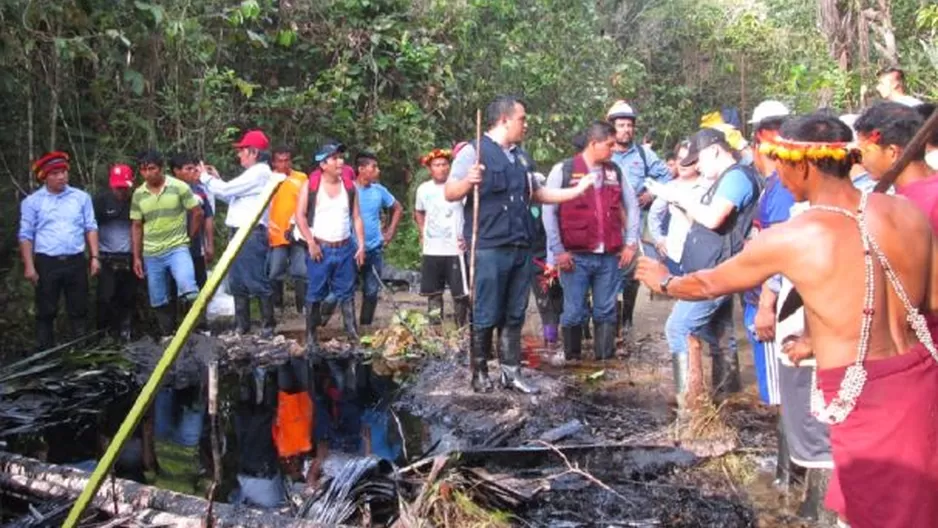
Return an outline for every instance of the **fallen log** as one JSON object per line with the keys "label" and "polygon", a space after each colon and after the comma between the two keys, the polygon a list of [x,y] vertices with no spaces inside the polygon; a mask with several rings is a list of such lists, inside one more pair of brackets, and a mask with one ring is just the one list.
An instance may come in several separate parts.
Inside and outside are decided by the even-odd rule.
{"label": "fallen log", "polygon": [[[161,525],[201,527],[209,502],[199,498],[122,479],[108,480],[93,499],[94,507],[103,513],[120,515],[133,514],[135,519],[150,524]],[[0,488],[44,499],[56,498],[74,500],[89,482],[89,473],[77,469],[45,463],[37,460],[5,452],[0,452]],[[245,507],[237,507],[227,504],[216,504],[213,509],[213,527],[262,528],[323,528],[322,524],[280,516],[273,512],[257,510]]]}

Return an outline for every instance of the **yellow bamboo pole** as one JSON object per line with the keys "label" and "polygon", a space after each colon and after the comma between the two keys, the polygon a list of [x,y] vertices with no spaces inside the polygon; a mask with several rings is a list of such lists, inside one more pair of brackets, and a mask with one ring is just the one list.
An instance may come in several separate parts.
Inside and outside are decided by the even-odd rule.
{"label": "yellow bamboo pole", "polygon": [[234,237],[228,244],[215,270],[202,289],[162,356],[106,451],[93,472],[87,484],[71,509],[63,525],[64,528],[75,528],[85,510],[89,505],[115,462],[116,458],[133,431],[139,424],[144,413],[152,403],[154,397],[168,370],[177,357],[211,298],[216,291],[227,271],[262,215],[273,195],[284,178],[275,173],[261,193],[262,198],[261,205],[255,210],[250,223],[239,228]]}

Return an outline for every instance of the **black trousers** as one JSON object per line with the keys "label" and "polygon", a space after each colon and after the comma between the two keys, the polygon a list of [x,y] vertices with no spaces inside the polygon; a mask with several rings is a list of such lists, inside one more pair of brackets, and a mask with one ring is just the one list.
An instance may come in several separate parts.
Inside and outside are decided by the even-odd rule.
{"label": "black trousers", "polygon": [[[204,286],[207,280],[207,268],[205,259],[201,252],[201,245],[197,246],[190,245],[190,254],[192,258],[196,281],[200,291]],[[177,291],[174,288],[173,291]]]}
{"label": "black trousers", "polygon": [[36,253],[34,260],[35,267],[39,276],[35,297],[37,330],[37,342],[40,351],[54,346],[54,322],[56,318],[59,298],[64,294],[66,310],[69,318],[73,337],[83,335],[86,330],[89,288],[86,260],[84,254],[65,256],[51,256]]}
{"label": "black trousers", "polygon": [[114,336],[119,336],[123,327],[129,330],[136,305],[136,297],[141,282],[134,273],[132,267],[132,256],[128,254],[113,254],[101,253],[101,267],[97,280],[97,328],[107,330]]}

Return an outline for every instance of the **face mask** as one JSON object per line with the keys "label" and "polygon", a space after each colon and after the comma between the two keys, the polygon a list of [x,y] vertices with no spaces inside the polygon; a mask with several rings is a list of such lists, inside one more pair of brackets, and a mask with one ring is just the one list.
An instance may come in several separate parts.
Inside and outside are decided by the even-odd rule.
{"label": "face mask", "polygon": [[927,153],[925,157],[925,161],[928,166],[933,170],[938,171],[938,149],[934,149]]}

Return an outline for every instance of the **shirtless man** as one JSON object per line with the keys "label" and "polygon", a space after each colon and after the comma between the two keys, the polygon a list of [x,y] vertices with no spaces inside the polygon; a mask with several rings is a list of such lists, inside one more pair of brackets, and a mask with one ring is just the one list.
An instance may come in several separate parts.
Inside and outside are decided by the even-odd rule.
{"label": "shirtless man", "polygon": [[[777,160],[780,178],[798,201],[807,200],[813,207],[792,220],[761,233],[739,254],[713,269],[673,278],[662,263],[646,258],[640,260],[637,277],[654,290],[682,299],[704,299],[746,290],[779,273],[787,276],[803,297],[811,347],[793,347],[788,356],[797,363],[814,352],[817,383],[812,389],[812,410],[817,418],[830,423],[835,473],[827,495],[826,504],[853,528],[932,526],[938,517],[938,454],[933,443],[938,434],[938,356],[921,312],[930,313],[938,306],[938,247],[926,218],[905,201],[878,194],[862,195],[851,184],[848,172],[856,154],[848,149],[852,131],[832,116],[815,115],[787,120],[767,152]],[[861,241],[861,229],[868,230],[868,252]],[[886,262],[897,277],[888,278],[881,262]]]}

